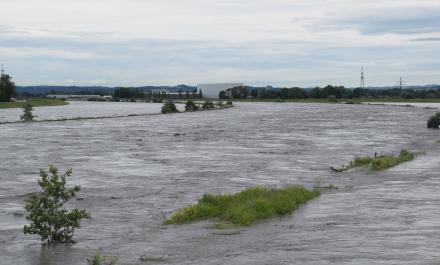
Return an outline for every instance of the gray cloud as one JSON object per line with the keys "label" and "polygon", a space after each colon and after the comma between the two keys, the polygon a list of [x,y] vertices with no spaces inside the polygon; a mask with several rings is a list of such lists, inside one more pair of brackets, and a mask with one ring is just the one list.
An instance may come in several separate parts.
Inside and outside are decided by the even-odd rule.
{"label": "gray cloud", "polygon": [[[307,18],[303,20],[308,30],[340,30],[353,29],[358,31],[363,34],[371,35],[384,34],[415,34],[440,32],[440,5],[427,7],[422,6],[402,7],[396,4],[395,6],[378,7],[367,9],[357,8],[349,9],[345,11],[332,11],[325,14],[326,15],[315,19]],[[299,18],[295,18],[292,22],[297,22]]]}
{"label": "gray cloud", "polygon": [[440,41],[440,37],[428,37],[426,38],[422,38],[412,39],[409,41],[420,42],[433,42]]}
{"label": "gray cloud", "polygon": [[[295,85],[311,86],[329,84],[357,85],[359,81],[359,68],[364,65],[368,69],[369,85],[393,84],[400,75],[406,76],[413,75],[412,79],[431,84],[440,74],[440,59],[436,59],[440,49],[433,41],[438,41],[438,37],[440,4],[434,0],[417,1],[413,0],[404,1],[386,0],[354,3],[350,0],[253,0],[220,0],[213,3],[201,0],[175,1],[133,1],[109,0],[105,6],[100,0],[57,1],[53,0],[43,0],[37,3],[25,0],[19,0],[20,4],[12,0],[0,8],[3,26],[0,25],[0,59],[6,66],[18,84],[81,84],[132,85],[240,81],[250,84]],[[27,2],[32,7],[23,11],[22,5]],[[49,14],[46,7],[49,3],[53,8]]]}

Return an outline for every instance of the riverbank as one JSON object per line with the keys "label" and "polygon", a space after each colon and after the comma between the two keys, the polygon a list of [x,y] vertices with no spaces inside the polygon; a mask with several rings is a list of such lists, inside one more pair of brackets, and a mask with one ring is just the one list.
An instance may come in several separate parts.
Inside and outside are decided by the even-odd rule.
{"label": "riverbank", "polygon": [[284,99],[286,100],[280,99],[235,99],[231,101],[238,102],[256,102],[289,103],[327,103],[331,104],[340,103],[353,103],[357,104],[374,102],[377,103],[436,103],[440,103],[440,99],[415,99],[393,98],[367,98],[345,99],[339,99],[317,98],[307,98],[303,99]]}
{"label": "riverbank", "polygon": [[[30,100],[31,104],[35,107],[52,106],[61,106],[69,104],[67,101],[65,101],[54,99],[34,99]],[[24,102],[0,102],[0,109],[13,108],[21,108],[26,103]]]}

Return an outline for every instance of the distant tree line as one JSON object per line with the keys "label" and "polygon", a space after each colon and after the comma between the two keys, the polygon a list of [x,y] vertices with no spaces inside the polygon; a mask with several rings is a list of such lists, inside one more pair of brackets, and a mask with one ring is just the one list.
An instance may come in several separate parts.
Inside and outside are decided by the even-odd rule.
{"label": "distant tree line", "polygon": [[358,88],[352,89],[341,86],[333,86],[329,85],[325,87],[316,87],[312,89],[306,89],[297,87],[289,88],[276,88],[270,87],[254,88],[241,86],[232,88],[225,90],[219,92],[219,99],[297,99],[314,98],[312,99],[329,98],[346,99],[366,97],[379,98],[388,97],[410,99],[422,98],[431,99],[440,99],[440,87],[436,89],[402,89],[398,88],[386,89],[364,89]]}
{"label": "distant tree line", "polygon": [[115,100],[122,99],[142,99],[147,101],[156,102],[161,102],[167,99],[173,98],[176,99],[202,99],[203,95],[202,91],[197,92],[197,89],[185,90],[187,91],[179,90],[176,92],[170,92],[163,90],[151,90],[143,91],[142,89],[125,87],[121,87],[114,90],[113,96]]}
{"label": "distant tree line", "polygon": [[16,87],[14,82],[12,82],[12,78],[7,74],[1,74],[0,79],[0,102],[9,102],[16,92]]}
{"label": "distant tree line", "polygon": [[98,95],[102,96],[111,94],[107,91],[103,90],[94,90],[84,89],[86,90],[74,91],[64,91],[54,90],[50,90],[46,93],[45,94],[61,95],[66,94],[70,94],[89,95]]}

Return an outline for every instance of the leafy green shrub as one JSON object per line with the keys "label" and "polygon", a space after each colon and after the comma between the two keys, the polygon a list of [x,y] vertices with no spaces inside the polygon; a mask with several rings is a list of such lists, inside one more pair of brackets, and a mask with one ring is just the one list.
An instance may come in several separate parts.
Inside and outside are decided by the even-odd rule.
{"label": "leafy green shrub", "polygon": [[188,102],[187,100],[185,107],[185,111],[197,111],[198,109],[198,107],[193,101],[189,100]]}
{"label": "leafy green shrub", "polygon": [[33,110],[33,106],[28,100],[23,106],[23,113],[20,117],[21,120],[26,122],[33,121],[34,116],[35,117],[32,112]]}
{"label": "leafy green shrub", "polygon": [[78,191],[80,191],[80,186],[75,186],[69,189],[65,189],[66,181],[66,177],[70,177],[72,173],[71,169],[67,170],[63,175],[59,176],[57,167],[50,165],[49,170],[50,176],[45,170],[40,170],[40,175],[41,179],[38,180],[38,185],[42,188],[42,192],[31,196],[27,199],[25,208],[27,212],[26,219],[32,222],[30,225],[25,225],[23,230],[25,234],[35,234],[41,236],[42,241],[47,240],[49,243],[54,242],[66,242],[71,241],[75,229],[80,227],[80,220],[90,218],[90,215],[83,209],[75,209],[68,211],[63,207],[66,202],[75,196]]}
{"label": "leafy green shrub", "polygon": [[440,125],[440,112],[437,112],[437,113],[429,118],[427,125],[428,128],[433,128],[438,129]]}
{"label": "leafy green shrub", "polygon": [[170,100],[166,101],[162,107],[161,112],[162,114],[171,113],[175,113],[180,112],[177,109],[175,104]]}
{"label": "leafy green shrub", "polygon": [[215,106],[213,102],[208,100],[206,101],[202,104],[202,109],[204,110],[211,109],[215,108]]}
{"label": "leafy green shrub", "polygon": [[229,100],[229,101],[226,102],[226,105],[233,105],[233,102]]}
{"label": "leafy green shrub", "polygon": [[225,221],[238,225],[247,226],[253,223],[257,220],[285,214],[291,213],[301,204],[320,195],[319,189],[308,190],[301,186],[291,186],[280,189],[272,189],[265,187],[259,187],[249,188],[233,195],[229,194],[218,195],[204,194],[197,204],[178,210],[170,219],[165,222],[167,224],[181,224],[196,220],[217,217]]}

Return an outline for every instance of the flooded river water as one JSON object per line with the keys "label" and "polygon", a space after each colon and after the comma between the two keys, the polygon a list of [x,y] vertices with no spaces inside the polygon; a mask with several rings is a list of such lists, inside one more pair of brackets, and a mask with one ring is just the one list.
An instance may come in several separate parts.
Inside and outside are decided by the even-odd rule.
{"label": "flooded river water", "polygon": [[[426,129],[426,120],[437,110],[391,106],[326,104],[239,103],[234,108],[215,111],[106,119],[7,124],[0,124],[0,264],[84,264],[100,247],[104,254],[116,255],[123,264],[440,264],[440,175],[440,132]],[[261,222],[251,227],[223,230],[212,229],[210,220],[179,226],[162,226],[162,212],[168,216],[178,208],[194,202],[204,193],[235,192],[250,186],[261,185],[279,186],[299,184],[311,187],[319,180],[322,186],[332,184],[338,187],[301,207],[294,214]],[[69,206],[88,209],[94,219],[85,221],[75,234],[76,243],[45,245],[37,237],[22,234],[25,222],[23,206],[26,195],[37,190],[38,169],[55,164],[61,171],[72,167],[73,173],[67,184],[81,184],[82,190]],[[329,167],[344,165],[356,155],[371,155],[375,152],[398,153],[402,147],[414,151],[427,151],[425,156],[382,172],[352,171],[338,174],[330,172]],[[40,108],[40,116],[56,117],[67,108],[85,109],[72,106]],[[100,113],[114,115],[116,103],[93,103]],[[136,104],[127,114],[159,112],[148,104]],[[138,260],[141,255],[162,259],[145,263]],[[5,110],[0,110],[0,116],[8,120]],[[74,117],[84,115],[68,112]]]}

